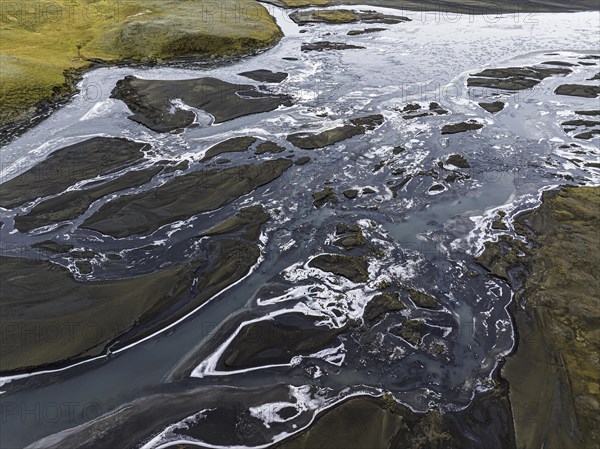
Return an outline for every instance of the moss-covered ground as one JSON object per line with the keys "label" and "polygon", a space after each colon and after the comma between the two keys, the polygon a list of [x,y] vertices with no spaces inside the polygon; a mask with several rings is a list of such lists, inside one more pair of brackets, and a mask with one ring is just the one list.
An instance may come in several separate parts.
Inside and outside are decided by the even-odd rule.
{"label": "moss-covered ground", "polygon": [[59,99],[74,91],[74,82],[82,69],[89,68],[94,62],[157,61],[189,57],[208,57],[244,54],[273,45],[283,34],[266,9],[255,0],[223,0],[216,2],[205,0],[130,0],[126,1],[102,0],[56,0],[40,1],[16,0],[2,3],[0,22],[0,127],[16,123],[34,115],[46,101]]}
{"label": "moss-covered ground", "polygon": [[600,343],[600,291],[597,274],[600,261],[600,187],[567,187],[544,193],[542,205],[533,211],[521,215],[515,221],[515,230],[527,237],[528,246],[516,239],[504,238],[496,244],[488,244],[480,261],[495,274],[512,280],[519,279],[523,286],[517,293],[512,309],[518,338],[516,350],[503,368],[502,375],[509,381],[517,448],[552,447],[566,449],[599,447],[600,441],[599,421],[600,401],[600,359],[597,354]]}

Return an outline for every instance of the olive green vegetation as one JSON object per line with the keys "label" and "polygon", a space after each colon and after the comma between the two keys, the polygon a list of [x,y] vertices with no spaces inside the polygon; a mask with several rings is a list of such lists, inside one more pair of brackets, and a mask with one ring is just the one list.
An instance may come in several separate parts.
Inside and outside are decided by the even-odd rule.
{"label": "olive green vegetation", "polygon": [[318,208],[319,208],[328,203],[337,204],[339,201],[332,188],[326,187],[321,191],[317,191],[312,194],[313,201],[313,205]]}
{"label": "olive green vegetation", "polygon": [[74,91],[77,74],[97,61],[116,63],[124,61],[156,61],[187,57],[231,56],[248,53],[271,46],[281,38],[282,32],[264,7],[254,0],[140,0],[117,2],[110,0],[58,0],[35,2],[16,0],[3,5],[0,20],[0,63],[2,68],[0,86],[0,126],[10,125],[31,117],[48,100],[56,100]]}
{"label": "olive green vegetation", "polygon": [[345,24],[358,22],[373,23],[378,23],[395,24],[410,21],[408,18],[400,16],[382,14],[374,11],[358,11],[343,9],[332,9],[328,10],[304,10],[296,11],[290,14],[291,19],[298,24],[302,25],[310,23]]}
{"label": "olive green vegetation", "polygon": [[427,332],[427,327],[422,321],[414,320],[404,320],[400,327],[394,328],[392,332],[407,341],[414,346],[419,346],[423,337],[424,337]]}
{"label": "olive green vegetation", "polygon": [[416,289],[401,285],[401,289],[405,291],[409,294],[412,301],[420,308],[435,309],[439,308],[440,306],[437,300],[433,297]]}
{"label": "olive green vegetation", "polygon": [[339,448],[343,447],[364,448],[388,448],[396,432],[402,423],[402,417],[389,412],[380,399],[362,398],[352,399],[337,406],[319,418],[315,424],[299,435],[277,446],[281,448],[291,449],[310,448]]}
{"label": "olive green vegetation", "polygon": [[322,22],[331,24],[348,23],[356,22],[359,20],[356,12],[349,10],[326,10],[320,11],[298,11],[291,14],[290,17],[297,23],[303,24],[313,22]]}
{"label": "olive green vegetation", "polygon": [[400,301],[398,293],[394,293],[384,292],[373,297],[366,305],[364,313],[364,317],[369,321],[374,321],[389,312],[404,310],[407,306],[402,302]]}
{"label": "olive green vegetation", "polygon": [[314,424],[296,435],[274,446],[278,449],[298,449],[311,448],[334,449],[344,448],[367,449],[448,449],[452,448],[471,449],[494,449],[514,446],[510,425],[510,413],[508,404],[501,391],[497,389],[479,397],[464,410],[443,414],[436,410],[425,413],[416,413],[396,401],[391,394],[385,394],[380,398],[364,397],[352,398],[319,414]]}
{"label": "olive green vegetation", "polygon": [[341,141],[364,133],[364,131],[359,127],[352,125],[343,125],[315,134],[313,134],[304,132],[292,134],[287,137],[287,140],[297,147],[309,150],[322,148],[336,143]]}
{"label": "olive green vegetation", "polygon": [[600,443],[600,361],[598,356],[600,307],[599,283],[597,275],[600,258],[600,187],[567,187],[543,193],[541,206],[516,218],[515,229],[528,240],[529,244],[506,236],[495,243],[488,243],[479,261],[494,274],[511,279],[519,279],[523,286],[518,292],[512,307],[518,338],[516,350],[508,359],[501,373],[510,383],[510,396],[518,448],[559,447],[563,449],[599,447]]}
{"label": "olive green vegetation", "polygon": [[336,224],[336,236],[340,237],[332,243],[339,247],[341,247],[349,251],[357,248],[364,247],[366,243],[366,238],[365,240],[364,234],[360,226],[356,225],[349,226],[343,223]]}
{"label": "olive green vegetation", "polygon": [[282,152],[285,151],[285,148],[273,142],[270,141],[266,141],[261,143],[256,147],[255,154],[264,154],[266,153],[277,154]]}

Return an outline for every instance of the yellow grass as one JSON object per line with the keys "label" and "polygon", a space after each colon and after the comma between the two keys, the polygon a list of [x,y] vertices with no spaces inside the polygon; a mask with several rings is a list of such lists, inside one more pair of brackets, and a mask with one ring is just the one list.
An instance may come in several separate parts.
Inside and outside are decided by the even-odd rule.
{"label": "yellow grass", "polygon": [[72,89],[68,74],[90,66],[92,60],[115,62],[126,60],[159,60],[183,57],[239,54],[271,45],[281,36],[281,31],[265,8],[253,0],[129,0],[125,1],[105,0],[53,0],[43,1],[18,0],[2,3],[0,22],[0,126],[28,117],[40,101],[57,97]]}

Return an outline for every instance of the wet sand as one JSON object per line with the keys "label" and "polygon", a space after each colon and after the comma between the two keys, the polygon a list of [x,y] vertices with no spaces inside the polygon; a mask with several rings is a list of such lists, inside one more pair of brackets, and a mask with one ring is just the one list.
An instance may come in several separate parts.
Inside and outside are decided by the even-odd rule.
{"label": "wet sand", "polygon": [[[472,207],[488,207],[506,199],[500,196],[474,205],[450,209],[470,200],[464,192],[483,180],[476,171],[490,134],[499,130],[475,102],[467,108],[430,102],[358,108],[344,104],[344,114],[336,113],[333,100],[322,108],[259,109],[265,122],[246,120],[246,113],[226,120],[237,113],[230,100],[219,106],[213,90],[205,108],[197,91],[182,104],[176,101],[191,86],[205,86],[197,74],[192,80],[147,80],[139,77],[120,80],[129,98],[124,97],[151,127],[173,119],[158,137],[122,116],[122,127],[150,137],[161,151],[176,142],[174,154],[185,153],[186,161],[159,162],[154,169],[133,171],[104,183],[90,182],[83,190],[62,192],[15,216],[17,238],[38,240],[47,257],[63,262],[66,254],[77,258],[78,280],[55,263],[41,262],[30,267],[18,257],[6,265],[15,304],[9,303],[10,318],[19,313],[17,303],[37,302],[30,309],[46,320],[55,297],[65,297],[57,327],[86,307],[79,322],[88,325],[94,314],[123,319],[124,327],[85,346],[27,347],[28,359],[56,366],[106,351],[117,351],[172,324],[252,272],[258,285],[250,283],[237,311],[223,318],[225,334],[216,334],[197,352],[191,351],[167,385],[156,385],[161,400],[144,398],[90,423],[55,437],[45,445],[94,446],[121,444],[134,447],[174,423],[174,434],[222,445],[272,443],[275,437],[309,424],[312,411],[321,410],[314,426],[283,444],[403,447],[514,447],[505,385],[493,373],[495,361],[510,342],[512,328],[501,319],[486,321],[482,314],[499,312],[471,304],[472,297],[483,303],[508,301],[503,285],[474,271],[466,257],[443,259],[434,271],[424,260],[420,265],[392,266],[411,262],[410,253],[390,245],[415,236],[447,243],[470,227],[463,223],[444,225]],[[122,244],[135,253],[164,251],[146,275],[85,283],[81,277],[111,263],[91,250],[43,240],[31,232],[35,227],[69,221],[86,213],[92,203],[129,185],[137,192],[112,198],[87,216],[84,227],[75,222],[72,234],[99,241],[99,248]],[[287,423],[297,407],[276,408],[287,392],[277,384],[283,379],[337,393],[335,388],[384,385],[394,390],[381,399],[352,399],[331,408],[317,407]],[[233,81],[221,85],[232,95],[247,94],[241,103],[257,104],[276,93],[278,102],[301,73],[290,66],[290,76],[276,86],[239,91]],[[479,73],[477,77],[512,82],[504,99],[523,80],[525,88],[545,73],[525,65],[526,73]],[[205,403],[188,393],[210,383],[229,382],[237,388],[210,387],[224,396],[204,411]],[[424,386],[423,413],[413,412],[390,397],[416,390],[416,385]],[[346,51],[300,53],[302,41],[293,50],[310,60],[343,63]],[[477,319],[488,328],[471,341],[463,341],[457,327]],[[195,370],[227,337],[239,331],[219,356],[213,371]],[[520,246],[492,272],[511,281],[512,264],[527,247]],[[34,287],[45,294],[43,282],[55,286],[48,299],[22,286],[37,271],[44,273]],[[550,55],[531,63],[560,65],[546,81],[552,82],[576,64],[550,60]],[[464,388],[458,403],[469,404],[461,413],[443,406],[445,398]],[[164,241],[172,239],[185,250],[176,255],[187,263],[163,264],[172,260]],[[222,114],[222,135],[211,135],[206,113]],[[306,167],[292,167],[292,158],[265,160],[292,147],[297,163],[314,157]],[[294,204],[295,181],[306,178],[305,204]],[[293,233],[288,228],[304,221],[293,208],[312,215],[305,232]],[[414,144],[418,135],[438,154],[423,160],[424,149]],[[499,214],[490,229],[507,230],[510,222]],[[8,348],[15,371],[25,366],[14,348]],[[380,431],[355,433],[363,419]],[[446,138],[448,149],[436,143],[445,129],[457,135]],[[130,299],[125,308],[105,301],[104,297]],[[498,123],[518,109],[507,100],[509,111],[499,111]],[[262,262],[275,253],[284,255],[277,265]],[[434,210],[420,224],[418,208]],[[283,296],[290,283],[306,289]],[[309,254],[292,252],[310,242]],[[328,431],[339,428],[342,436],[332,440]],[[271,255],[266,248],[274,238],[279,240]],[[265,383],[261,389],[247,389],[247,383]],[[400,371],[387,375],[392,359]],[[76,304],[74,290],[88,297]],[[298,409],[314,402],[295,399]],[[261,309],[286,313],[266,317]],[[264,82],[278,78],[258,71]],[[163,87],[170,92],[153,105]],[[230,74],[255,73],[235,67]],[[504,341],[493,343],[501,338],[498,324],[504,325]],[[532,136],[526,150],[538,149]],[[38,349],[55,362],[39,359]],[[436,275],[411,279],[429,270]],[[286,311],[287,300],[298,308]],[[543,175],[559,177],[550,168]],[[580,122],[563,126],[588,127]],[[159,348],[160,337],[149,342]],[[243,371],[257,368],[256,376]],[[97,307],[110,307],[110,315]],[[337,151],[343,156],[331,163]],[[417,130],[407,138],[406,130]]]}
{"label": "wet sand", "polygon": [[210,77],[192,80],[170,81],[146,80],[127,77],[118,83],[112,94],[114,98],[122,99],[134,114],[129,118],[157,132],[166,132],[180,130],[193,124],[197,117],[192,110],[179,108],[173,105],[173,99],[180,99],[189,106],[199,109],[211,115],[217,124],[247,115],[270,111],[282,106],[291,106],[291,97],[260,91],[254,85],[234,84]]}

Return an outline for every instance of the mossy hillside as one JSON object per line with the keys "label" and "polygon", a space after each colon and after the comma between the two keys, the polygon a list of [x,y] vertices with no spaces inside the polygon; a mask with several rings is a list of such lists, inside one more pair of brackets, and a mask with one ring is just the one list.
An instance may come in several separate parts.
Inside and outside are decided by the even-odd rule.
{"label": "mossy hillside", "polygon": [[510,237],[499,238],[497,243],[488,243],[479,261],[493,274],[509,279],[518,279],[517,284],[522,284],[511,307],[517,331],[518,342],[515,353],[509,357],[501,375],[510,383],[510,398],[518,447],[559,447],[564,449],[599,446],[600,438],[598,423],[600,372],[600,362],[596,351],[600,344],[597,271],[600,258],[599,232],[600,224],[600,187],[566,187],[558,190],[544,192],[541,205],[536,209],[518,216],[513,224],[518,233],[527,237],[528,244]]}
{"label": "mossy hillside", "polygon": [[267,0],[267,2],[278,6],[292,8],[314,6],[326,6],[331,4],[330,0]]}
{"label": "mossy hillside", "polygon": [[[543,205],[526,218],[537,237],[538,247],[531,258],[532,272],[526,283],[524,292],[525,308],[533,318],[533,338],[523,341],[503,372],[510,382],[515,404],[534,402],[540,403],[539,425],[532,427],[517,416],[516,427],[518,440],[532,447],[543,441],[565,448],[576,447],[596,447],[600,441],[598,423],[600,372],[600,363],[597,350],[600,344],[600,333],[598,329],[599,309],[597,272],[600,259],[600,187],[569,187],[556,192],[544,193]],[[562,414],[543,413],[558,397],[562,398]],[[517,314],[517,327],[528,335],[532,335],[522,315]],[[549,388],[526,388],[543,376]]]}
{"label": "mossy hillside", "polygon": [[254,0],[224,0],[217,3],[206,0],[137,0],[121,3],[110,0],[54,0],[50,2],[29,2],[25,0],[17,0],[2,9],[0,20],[0,61],[2,68],[0,87],[0,126],[23,120],[32,115],[42,100],[55,100],[73,91],[76,74],[82,69],[90,67],[93,61],[118,62],[130,60],[149,61],[188,57],[226,56],[246,53],[273,45],[283,34],[266,9]]}
{"label": "mossy hillside", "polygon": [[479,396],[464,410],[442,413],[436,409],[424,413],[416,413],[398,402],[389,392],[380,398],[364,397],[352,398],[320,413],[313,424],[306,429],[274,446],[278,449],[339,448],[436,449],[456,448],[467,449],[516,447],[510,428],[510,417],[509,406],[501,391],[495,390]]}
{"label": "mossy hillside", "polygon": [[82,49],[82,54],[89,59],[115,60],[130,59],[142,60],[146,58],[153,59],[162,59],[201,55],[217,56],[238,54],[251,51],[273,44],[282,36],[282,32],[265,8],[253,0],[227,0],[216,3],[206,0],[165,0],[143,5],[153,7],[139,14],[133,19],[112,25],[107,31],[97,36]]}

